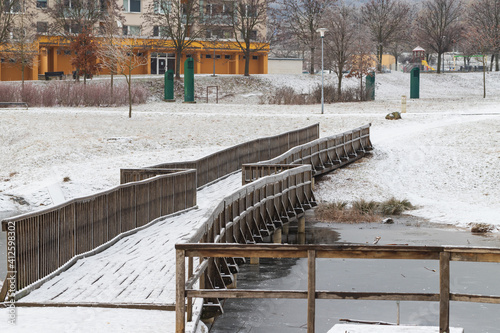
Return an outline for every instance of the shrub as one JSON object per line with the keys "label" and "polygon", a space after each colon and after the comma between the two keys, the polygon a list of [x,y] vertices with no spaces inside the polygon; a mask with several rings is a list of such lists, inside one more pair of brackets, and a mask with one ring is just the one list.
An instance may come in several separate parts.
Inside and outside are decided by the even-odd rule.
{"label": "shrub", "polygon": [[377,213],[379,207],[379,203],[376,202],[372,200],[373,201],[367,201],[363,199],[353,202],[352,207],[353,209],[362,214],[367,215],[373,215]]}
{"label": "shrub", "polygon": [[415,209],[415,207],[407,200],[406,199],[402,200],[398,200],[393,197],[393,198],[390,199],[385,201],[380,204],[380,212],[384,215],[399,215],[405,211]]}
{"label": "shrub", "polygon": [[16,102],[20,101],[20,89],[18,86],[8,83],[0,83],[0,102]]}
{"label": "shrub", "polygon": [[494,229],[493,225],[492,225],[485,223],[472,223],[471,226],[471,232],[474,233],[485,233],[492,232]]}
{"label": "shrub", "polygon": [[398,215],[407,210],[410,210],[416,208],[407,200],[399,200],[392,198],[381,203],[374,201],[359,200],[355,201],[350,205],[344,201],[328,203],[321,203],[315,210],[316,217],[321,221],[330,222],[348,222],[352,223],[361,222],[372,222],[381,221],[383,215]]}
{"label": "shrub", "polygon": [[[111,94],[110,84],[98,82],[97,83],[89,82],[85,85],[81,83],[76,83],[72,81],[52,81],[47,83],[43,82],[37,83],[26,83],[25,86],[24,96],[21,96],[21,90],[19,85],[11,84],[0,84],[0,102],[15,102],[23,100],[31,107],[40,106],[50,107],[57,106],[91,106],[95,107],[110,106],[119,106],[128,105],[128,87],[126,83],[122,82],[115,84],[113,98]],[[139,85],[133,85],[131,90],[132,94],[132,104],[140,104],[145,103],[150,96],[150,92],[145,88]]]}
{"label": "shrub", "polygon": [[[321,85],[317,84],[309,94],[302,94],[298,93],[291,87],[281,87],[275,90],[271,95],[267,97],[267,103],[279,105],[293,105],[316,104],[321,103]],[[328,84],[324,86],[324,103],[330,104],[336,102],[354,102],[367,100],[366,95],[361,93],[360,88],[345,88],[340,96],[336,93],[336,87],[332,84]],[[260,102],[262,103],[266,102],[266,98],[261,98]]]}

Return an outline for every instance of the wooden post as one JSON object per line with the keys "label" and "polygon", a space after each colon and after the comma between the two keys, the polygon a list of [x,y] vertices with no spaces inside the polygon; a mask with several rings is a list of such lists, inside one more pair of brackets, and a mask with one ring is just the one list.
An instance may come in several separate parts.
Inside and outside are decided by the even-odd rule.
{"label": "wooden post", "polygon": [[285,223],[282,228],[283,232],[284,235],[288,235],[289,233],[289,229],[290,223]]}
{"label": "wooden post", "polygon": [[441,252],[440,255],[440,316],[439,318],[440,322],[440,326],[439,333],[449,333],[449,314],[450,292],[450,252]]}
{"label": "wooden post", "polygon": [[185,274],[185,250],[176,250],[176,329],[175,333],[185,333],[185,281],[186,283]]}
{"label": "wooden post", "polygon": [[298,233],[305,233],[305,216],[301,216],[300,218],[299,216],[298,223]]}
{"label": "wooden post", "polygon": [[282,230],[277,228],[273,234],[272,240],[273,238],[273,243],[277,244],[281,244],[282,242]]}
{"label": "wooden post", "polygon": [[[192,321],[192,297],[188,297],[187,302],[187,320],[188,322]],[[193,275],[193,257],[189,257],[188,260],[188,279],[190,279]]]}
{"label": "wooden post", "polygon": [[250,264],[253,265],[259,265],[259,257],[251,257],[250,260]]}
{"label": "wooden post", "polygon": [[308,294],[307,317],[307,333],[315,333],[315,294],[316,290],[315,285],[315,266],[316,254],[315,250],[308,250]]}

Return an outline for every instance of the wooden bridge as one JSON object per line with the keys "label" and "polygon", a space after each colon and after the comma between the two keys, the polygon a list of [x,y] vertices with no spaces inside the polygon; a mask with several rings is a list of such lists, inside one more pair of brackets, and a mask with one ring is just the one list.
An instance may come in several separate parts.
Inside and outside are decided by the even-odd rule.
{"label": "wooden bridge", "polygon": [[[80,306],[174,310],[176,278],[174,242],[197,243],[237,243],[246,245],[260,243],[290,220],[301,217],[304,211],[316,205],[312,189],[314,176],[327,172],[363,157],[371,147],[368,125],[341,134],[319,139],[319,124],[295,131],[244,143],[191,162],[169,163],[138,169],[121,169],[121,186],[88,197],[75,199],[44,210],[4,220],[2,226],[15,248],[8,256],[9,270],[6,279],[15,283],[5,283],[0,294],[0,299],[8,301],[15,299],[18,306]],[[201,287],[223,288],[232,281],[232,274],[237,271],[242,259],[229,256],[224,258],[213,258],[202,262],[196,271],[192,270],[195,261],[189,259],[188,270],[195,280],[201,278]],[[218,297],[205,299],[205,308],[220,309]],[[191,317],[191,302],[188,298],[188,317]],[[158,283],[150,284],[151,278]]]}
{"label": "wooden bridge", "polygon": [[[184,332],[193,319],[193,298],[203,298],[206,312],[216,313],[221,310],[220,299],[236,297],[263,298],[304,298],[308,300],[308,332],[314,332],[315,299],[415,300],[441,302],[440,332],[449,332],[449,300],[500,303],[499,296],[451,294],[449,288],[449,260],[456,260],[500,262],[500,253],[495,249],[424,247],[287,246],[262,244],[288,221],[302,218],[305,211],[316,205],[313,193],[314,176],[336,169],[363,157],[371,147],[369,125],[329,137],[319,138],[319,125],[313,126],[271,137],[258,139],[235,146],[194,161],[178,163],[167,163],[139,169],[121,169],[121,186],[88,197],[75,199],[41,211],[3,220],[2,225],[14,247],[13,253],[8,255],[9,271],[6,280],[16,283],[4,283],[0,296],[0,300],[17,300],[17,306],[98,307],[176,311],[176,332]],[[315,258],[431,259],[440,261],[440,294],[368,293],[343,293],[332,291],[318,291],[315,287]],[[226,289],[246,257],[308,257],[308,289],[303,291],[274,291]]]}

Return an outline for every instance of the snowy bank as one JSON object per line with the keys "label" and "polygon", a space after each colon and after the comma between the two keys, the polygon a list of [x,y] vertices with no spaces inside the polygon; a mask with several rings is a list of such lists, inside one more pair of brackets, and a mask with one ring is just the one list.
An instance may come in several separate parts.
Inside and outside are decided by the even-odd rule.
{"label": "snowy bank", "polygon": [[[328,333],[439,333],[439,327],[426,327],[404,326],[384,326],[364,325],[342,324],[338,324],[333,327]],[[462,333],[465,331],[461,328],[450,328],[450,333]]]}
{"label": "snowy bank", "polygon": [[[387,113],[400,110],[401,94],[409,95],[409,74],[395,73],[377,75],[376,101],[361,103],[339,103],[325,106],[325,115],[320,115],[320,105],[291,106],[261,105],[236,93],[234,101],[243,104],[190,104],[157,102],[134,107],[132,120],[127,118],[127,108],[35,108],[27,110],[0,110],[0,211],[29,211],[53,204],[49,189],[59,188],[65,199],[90,194],[119,184],[119,168],[139,167],[166,162],[194,159],[229,146],[262,136],[272,135],[319,122],[322,136],[331,135],[372,122],[373,158],[329,175],[319,186],[317,197],[322,200],[348,200],[360,198],[381,200],[388,197],[407,198],[420,207],[414,214],[436,221],[466,226],[470,221],[498,224],[500,188],[500,134],[499,130],[500,73],[488,73],[488,98],[482,99],[482,73],[422,75],[420,100],[410,100],[402,120],[390,121],[383,119]],[[321,81],[318,75],[257,75],[250,78],[252,85],[244,78],[217,76],[217,80],[231,80],[239,85],[234,87],[235,92],[256,92],[287,84],[298,89],[308,89]],[[205,76],[198,79],[209,84],[209,77]],[[354,80],[347,80],[346,85],[359,84]],[[327,74],[327,81],[334,81],[334,75]]]}

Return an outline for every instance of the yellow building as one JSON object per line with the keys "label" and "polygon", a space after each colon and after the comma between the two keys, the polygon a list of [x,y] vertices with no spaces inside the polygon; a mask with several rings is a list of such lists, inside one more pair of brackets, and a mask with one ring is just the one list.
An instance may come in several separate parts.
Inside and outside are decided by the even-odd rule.
{"label": "yellow building", "polygon": [[[175,70],[175,49],[170,41],[158,37],[158,26],[149,26],[144,20],[144,15],[153,0],[117,0],[122,9],[125,20],[125,25],[120,23],[121,43],[126,44],[131,35],[140,46],[135,50],[147,59],[147,64],[135,69],[132,74],[164,74],[166,70],[171,69]],[[62,37],[48,35],[50,20],[46,10],[53,0],[36,0],[36,7],[32,11],[35,15],[37,33],[36,48],[31,68],[26,68],[24,76],[26,80],[36,80],[47,72],[62,72],[66,75],[71,75],[75,68],[71,65],[71,61],[74,56],[69,48],[70,42]],[[214,43],[213,32],[207,30],[206,38],[192,43],[182,54],[180,72],[183,73],[183,64],[187,57],[192,57],[195,61],[195,74],[212,74],[215,68],[215,74],[244,74],[245,57],[235,41],[228,33],[227,29],[217,29],[222,32],[224,39],[219,36],[218,41]],[[21,66],[12,53],[0,47],[0,81],[21,80]],[[269,44],[252,43],[251,48],[257,51],[252,52],[249,67],[249,74],[268,74],[268,63]],[[204,13],[206,19],[220,17],[217,7],[222,10],[229,3],[216,0],[212,3],[200,1],[200,8]],[[98,35],[94,38],[99,43],[103,43],[103,38]],[[109,74],[105,69],[98,74]]]}

